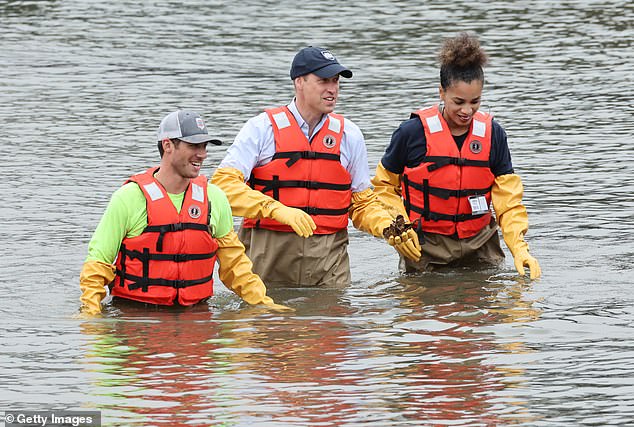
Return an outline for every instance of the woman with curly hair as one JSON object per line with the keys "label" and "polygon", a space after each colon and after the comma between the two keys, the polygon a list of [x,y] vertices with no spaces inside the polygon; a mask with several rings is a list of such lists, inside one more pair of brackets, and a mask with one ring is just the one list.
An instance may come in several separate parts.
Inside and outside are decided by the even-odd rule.
{"label": "woman with curly hair", "polygon": [[514,173],[505,130],[490,114],[479,111],[484,83],[483,68],[488,59],[476,36],[464,33],[445,41],[439,53],[440,71],[439,104],[416,111],[396,129],[372,180],[378,197],[394,216],[402,215],[413,223],[417,230],[422,248],[422,258],[416,262],[401,257],[400,267],[406,272],[429,271],[439,266],[476,265],[499,265],[504,258],[498,235],[498,225],[513,256],[516,269],[522,276],[529,267],[531,280],[541,275],[539,263],[530,253],[524,236],[528,229],[527,211],[522,203],[523,189],[520,177]]}

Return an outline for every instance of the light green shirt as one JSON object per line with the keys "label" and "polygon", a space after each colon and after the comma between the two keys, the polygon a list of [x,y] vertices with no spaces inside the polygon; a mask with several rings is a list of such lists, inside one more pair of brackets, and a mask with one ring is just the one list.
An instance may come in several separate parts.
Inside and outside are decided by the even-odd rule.
{"label": "light green shirt", "polygon": [[[88,254],[86,261],[99,261],[113,265],[123,239],[139,236],[147,226],[147,219],[146,200],[142,191],[136,183],[130,182],[114,192],[108,205],[89,243]],[[222,238],[233,229],[233,220],[230,205],[225,194],[215,185],[208,183],[207,188],[208,196],[211,206],[210,226],[213,238]],[[184,199],[185,192],[178,194],[167,193],[179,213]]]}

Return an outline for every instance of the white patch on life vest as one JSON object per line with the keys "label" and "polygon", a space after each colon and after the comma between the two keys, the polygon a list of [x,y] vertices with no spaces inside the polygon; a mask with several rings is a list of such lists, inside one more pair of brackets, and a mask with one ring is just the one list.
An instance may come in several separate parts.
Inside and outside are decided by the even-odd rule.
{"label": "white patch on life vest", "polygon": [[201,186],[192,183],[192,199],[199,202],[204,202],[204,194],[203,189]]}
{"label": "white patch on life vest", "polygon": [[442,131],[442,125],[438,116],[432,116],[434,117],[430,117],[426,118],[427,125],[430,133],[434,133]]}
{"label": "white patch on life vest", "polygon": [[486,199],[484,195],[475,195],[467,197],[471,206],[472,214],[476,215],[485,213],[489,211],[489,207],[487,203]]}
{"label": "white patch on life vest", "polygon": [[341,123],[339,119],[333,118],[332,115],[329,119],[328,129],[333,132],[335,133],[339,133],[341,129]]}
{"label": "white patch on life vest", "polygon": [[486,130],[486,126],[485,123],[474,119],[473,121],[473,125],[472,134],[479,137],[485,137]]}
{"label": "white patch on life vest", "polygon": [[277,113],[272,116],[279,130],[290,126],[290,122],[285,112],[280,112],[278,113]]}
{"label": "white patch on life vest", "polygon": [[144,187],[146,191],[149,195],[152,201],[155,201],[160,199],[164,197],[163,193],[156,183],[153,182],[144,186]]}

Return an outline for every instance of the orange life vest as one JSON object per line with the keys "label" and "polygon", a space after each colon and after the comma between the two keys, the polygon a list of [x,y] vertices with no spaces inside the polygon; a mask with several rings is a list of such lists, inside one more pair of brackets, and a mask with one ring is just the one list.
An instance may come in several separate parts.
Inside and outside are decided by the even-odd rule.
{"label": "orange life vest", "polygon": [[210,234],[209,223],[210,204],[207,193],[207,177],[201,176],[191,180],[185,194],[180,215],[164,189],[154,177],[157,167],[133,176],[128,180],[138,184],[146,199],[148,225],[139,236],[123,239],[116,263],[116,276],[111,289],[112,295],[143,302],[162,305],[191,305],[211,296],[213,292],[213,273],[218,245],[216,239]]}
{"label": "orange life vest", "polygon": [[475,114],[468,134],[460,152],[446,122],[436,106],[414,112],[419,117],[423,124],[426,140],[427,151],[422,163],[412,168],[405,168],[402,178],[402,191],[405,207],[412,222],[419,220],[422,231],[446,235],[456,235],[460,238],[471,237],[483,229],[491,221],[491,188],[495,178],[489,167],[489,160],[491,147],[492,115],[480,112]]}
{"label": "orange life vest", "polygon": [[[343,116],[332,113],[328,116],[323,126],[313,138],[311,142],[307,139],[293,115],[286,106],[273,109],[266,110],[273,127],[276,153],[268,164],[253,169],[249,183],[251,187],[274,198],[287,206],[300,209],[311,215],[317,227],[314,234],[332,234],[348,227],[348,212],[351,202],[351,177],[340,161],[340,148],[344,124]],[[244,228],[260,228],[288,232],[293,232],[292,228],[269,218],[263,219],[245,219],[243,224]]]}

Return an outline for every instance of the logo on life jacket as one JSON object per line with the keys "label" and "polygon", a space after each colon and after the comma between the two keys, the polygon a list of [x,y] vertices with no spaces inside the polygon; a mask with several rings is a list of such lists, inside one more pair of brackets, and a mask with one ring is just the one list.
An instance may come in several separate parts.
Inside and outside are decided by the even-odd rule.
{"label": "logo on life jacket", "polygon": [[482,150],[482,144],[481,142],[477,140],[472,140],[469,146],[471,152],[475,154],[479,154]]}
{"label": "logo on life jacket", "polygon": [[195,205],[191,205],[188,209],[188,212],[191,218],[196,219],[200,217],[201,215],[201,210],[199,206]]}
{"label": "logo on life jacket", "polygon": [[334,147],[336,143],[336,139],[331,135],[326,135],[323,139],[323,143],[326,148],[332,148]]}

